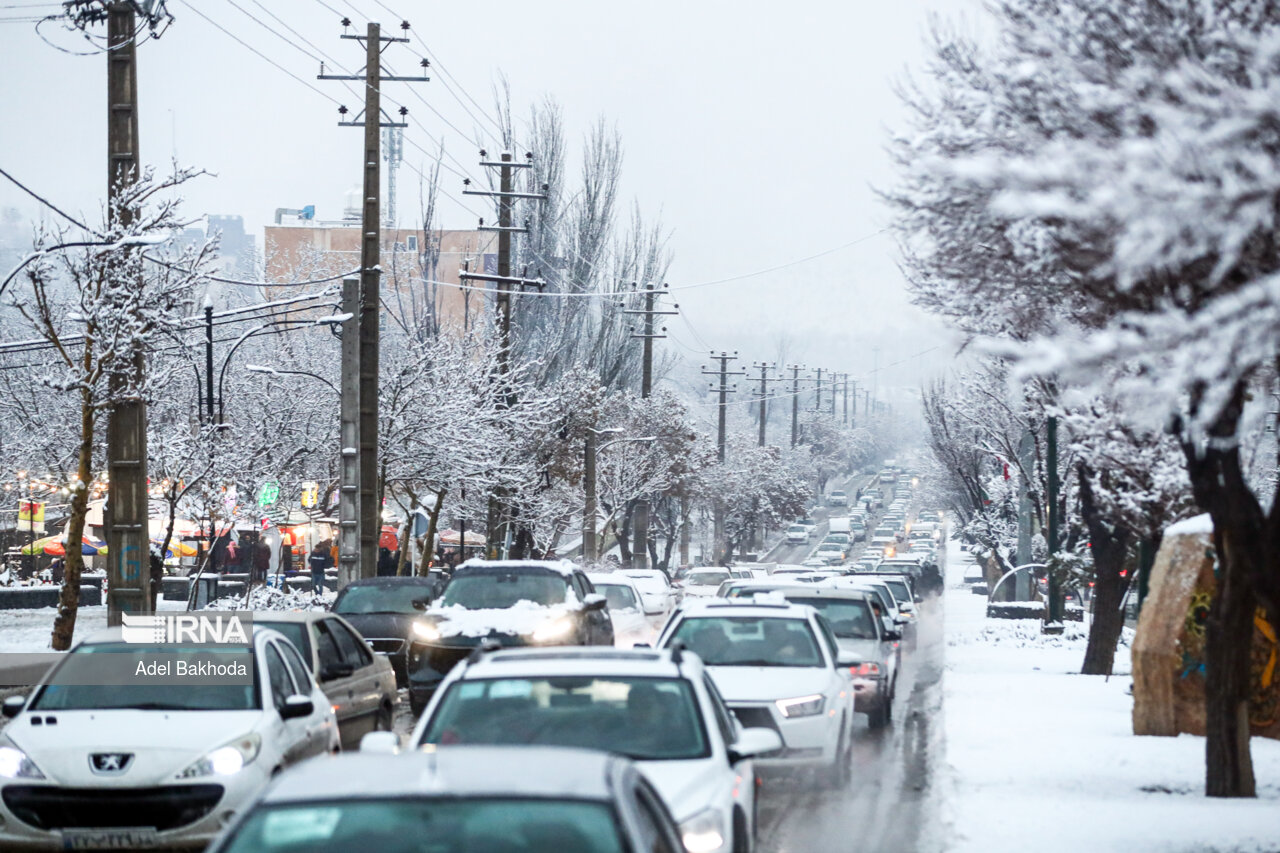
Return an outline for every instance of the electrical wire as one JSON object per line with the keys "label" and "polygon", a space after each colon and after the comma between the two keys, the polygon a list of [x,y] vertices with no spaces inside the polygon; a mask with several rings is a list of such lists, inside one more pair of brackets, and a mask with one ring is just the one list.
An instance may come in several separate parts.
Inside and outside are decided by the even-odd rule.
{"label": "electrical wire", "polygon": [[735,281],[762,275],[819,258],[870,240],[890,230],[885,228],[859,238],[819,252],[811,255],[752,272],[716,279],[693,283],[674,286],[671,290],[685,290],[703,287]]}

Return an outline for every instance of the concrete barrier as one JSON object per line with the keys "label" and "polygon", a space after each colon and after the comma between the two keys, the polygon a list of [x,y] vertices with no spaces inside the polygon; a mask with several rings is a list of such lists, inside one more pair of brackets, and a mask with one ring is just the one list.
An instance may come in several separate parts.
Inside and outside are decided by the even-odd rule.
{"label": "concrete barrier", "polygon": [[[40,586],[38,587],[0,587],[0,610],[25,609],[56,607],[62,590],[59,586]],[[81,586],[78,602],[80,606],[100,606],[103,602],[101,589],[93,586]]]}

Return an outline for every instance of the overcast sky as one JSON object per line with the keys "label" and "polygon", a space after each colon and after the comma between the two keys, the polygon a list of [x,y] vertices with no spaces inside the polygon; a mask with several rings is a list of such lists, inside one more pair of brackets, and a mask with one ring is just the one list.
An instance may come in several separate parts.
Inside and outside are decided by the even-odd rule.
{"label": "overcast sky", "polygon": [[[576,142],[598,116],[618,126],[625,146],[624,198],[663,220],[671,233],[673,288],[765,269],[863,238],[859,244],[758,277],[686,290],[677,297],[686,316],[669,324],[675,350],[739,349],[747,360],[772,357],[786,335],[792,360],[859,373],[946,343],[939,324],[909,305],[890,237],[879,233],[888,217],[872,191],[893,179],[885,149],[889,129],[904,126],[892,83],[923,62],[923,39],[930,11],[973,10],[975,0],[894,0],[890,2],[600,2],[596,0],[430,4],[368,0],[206,0],[171,3],[175,22],[162,38],[140,46],[141,148],[144,161],[166,166],[173,157],[217,174],[188,187],[189,214],[241,214],[258,240],[276,208],[315,204],[319,217],[338,218],[346,190],[359,185],[361,130],[336,127],[336,104],[261,58],[201,17],[201,13],[315,88],[352,107],[356,100],[340,83],[315,81],[314,45],[353,70],[364,64],[358,42],[340,40],[339,13],[349,15],[361,30],[370,18],[392,29],[406,16],[442,66],[492,115],[494,83],[502,73],[509,79],[518,113],[548,94],[561,104],[570,138]],[[62,204],[96,218],[105,185],[105,57],[60,52],[93,48],[79,36],[45,26],[0,21],[0,79],[5,79],[0,164]],[[474,121],[442,86],[438,67],[427,84],[388,83],[386,90],[422,123],[408,128],[400,224],[412,225],[419,180],[409,166],[425,169],[434,136],[475,175]],[[879,374],[886,382],[915,385],[948,361],[953,345]],[[410,73],[423,51],[415,41],[387,49],[387,58],[399,73]],[[476,217],[446,199],[442,220],[445,227],[473,228]],[[0,207],[34,208],[9,185],[0,182]],[[468,137],[452,130],[408,90],[412,86]],[[57,11],[0,7],[0,18]],[[462,180],[445,172],[444,188],[458,196]]]}

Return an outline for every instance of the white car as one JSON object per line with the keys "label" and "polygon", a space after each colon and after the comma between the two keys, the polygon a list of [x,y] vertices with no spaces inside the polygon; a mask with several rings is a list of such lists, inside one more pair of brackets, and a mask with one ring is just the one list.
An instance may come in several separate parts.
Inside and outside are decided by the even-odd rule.
{"label": "white car", "polygon": [[681,597],[680,591],[673,587],[666,574],[659,570],[637,570],[623,570],[621,573],[632,579],[641,592],[645,613],[651,615],[666,614],[677,606]]}
{"label": "white car", "polygon": [[803,524],[793,524],[786,530],[786,542],[789,544],[806,544],[809,540],[813,529]]}
{"label": "white car", "polygon": [[693,568],[684,580],[682,588],[686,601],[691,598],[708,598],[716,596],[718,590],[724,582],[734,578],[728,569],[708,568]]}
{"label": "white car", "polygon": [[628,649],[638,643],[647,644],[652,642],[654,630],[645,614],[642,593],[633,579],[620,573],[593,573],[588,575],[597,593],[605,597],[614,628],[615,646]]}
{"label": "white car", "polygon": [[846,546],[832,542],[824,542],[817,547],[813,554],[813,558],[823,560],[828,564],[842,563],[846,559],[847,553]]}
{"label": "white car", "polygon": [[724,600],[690,603],[672,616],[659,639],[658,648],[670,648],[679,642],[702,659],[717,687],[743,726],[772,728],[781,735],[785,749],[778,755],[762,757],[757,763],[762,767],[818,768],[831,784],[844,784],[851,773],[850,751],[853,743],[854,695],[846,669],[862,662],[857,657],[842,654],[832,630],[812,607],[790,604],[767,593],[751,602]]}
{"label": "white car", "polygon": [[602,651],[588,648],[563,648],[550,651],[508,649],[480,655],[455,667],[419,720],[410,741],[414,748],[436,748],[445,753],[451,746],[496,745],[572,746],[618,753],[631,758],[657,789],[678,823],[686,850],[696,853],[751,850],[755,833],[754,755],[780,750],[782,743],[775,727],[745,728],[731,715],[697,656],[675,650]]}
{"label": "white car", "polygon": [[295,648],[282,634],[259,626],[245,645],[218,646],[217,652],[235,652],[249,659],[250,683],[101,685],[85,674],[149,663],[164,655],[191,662],[211,648],[177,644],[124,642],[120,628],[98,632],[76,646],[27,697],[12,697],[3,703],[3,713],[11,718],[0,739],[0,848],[61,849],[144,847],[204,847],[284,767],[311,756],[339,751],[340,739],[334,712]]}

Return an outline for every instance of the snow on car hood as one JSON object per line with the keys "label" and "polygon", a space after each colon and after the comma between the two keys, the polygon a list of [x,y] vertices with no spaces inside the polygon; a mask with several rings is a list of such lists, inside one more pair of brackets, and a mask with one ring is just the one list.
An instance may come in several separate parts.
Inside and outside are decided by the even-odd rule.
{"label": "snow on car hood", "polygon": [[458,605],[428,610],[426,615],[434,618],[442,637],[483,637],[493,633],[521,635],[528,635],[546,622],[578,610],[578,606],[570,604],[545,605],[522,599],[511,607],[496,609],[468,609]]}
{"label": "snow on car hood", "polygon": [[[97,787],[154,785],[166,782],[203,755],[253,731],[262,718],[263,710],[223,711],[167,711],[120,709],[110,710],[42,711],[23,713],[5,728],[3,734],[27,755],[50,780],[64,785]],[[127,771],[117,776],[104,776],[90,772],[90,753],[128,752],[135,756]],[[57,725],[31,725],[32,717],[57,718]]]}
{"label": "snow on car hood", "polygon": [[760,667],[708,666],[707,670],[727,702],[768,701],[825,692],[830,682],[832,671],[824,667]]}
{"label": "snow on car hood", "polygon": [[715,598],[721,584],[718,583],[714,585],[688,585],[683,588],[684,593],[686,597],[696,597]]}

